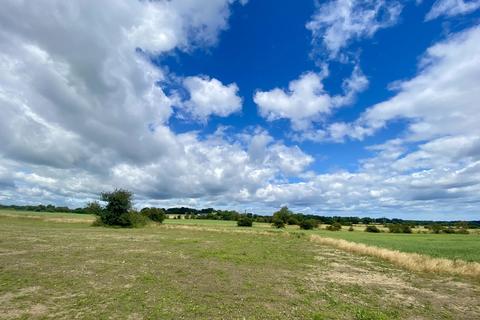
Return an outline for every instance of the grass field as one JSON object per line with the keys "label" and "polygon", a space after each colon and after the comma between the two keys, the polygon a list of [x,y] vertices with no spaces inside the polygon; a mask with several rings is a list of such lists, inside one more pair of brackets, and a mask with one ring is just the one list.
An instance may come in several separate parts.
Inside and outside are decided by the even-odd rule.
{"label": "grass field", "polygon": [[[480,282],[471,279],[409,272],[377,259],[355,255],[311,242],[303,233],[271,232],[268,225],[259,224],[250,232],[237,228],[231,222],[190,220],[168,220],[165,225],[152,225],[142,229],[122,229],[91,227],[92,217],[67,214],[0,212],[0,319],[251,319],[480,319]],[[334,236],[353,236],[349,232],[339,232]]]}

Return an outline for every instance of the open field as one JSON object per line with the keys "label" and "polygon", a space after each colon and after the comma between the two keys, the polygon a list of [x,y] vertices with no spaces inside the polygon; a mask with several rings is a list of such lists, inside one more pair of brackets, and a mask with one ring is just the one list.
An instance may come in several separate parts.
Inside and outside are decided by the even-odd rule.
{"label": "open field", "polygon": [[[116,229],[90,226],[91,217],[59,214],[0,214],[0,319],[53,318],[60,319],[338,319],[480,319],[480,284],[478,280],[423,273],[412,273],[374,258],[356,255],[310,241],[304,233],[270,232],[267,225],[259,225],[251,231],[239,231],[230,222],[204,221],[170,221],[165,225],[152,225],[142,229]],[[186,223],[196,222],[205,226],[184,227]]]}

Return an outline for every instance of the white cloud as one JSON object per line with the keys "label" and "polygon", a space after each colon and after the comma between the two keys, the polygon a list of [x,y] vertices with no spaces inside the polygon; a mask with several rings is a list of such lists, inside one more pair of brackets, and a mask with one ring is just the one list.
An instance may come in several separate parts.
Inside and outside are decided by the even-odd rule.
{"label": "white cloud", "polygon": [[269,121],[281,119],[289,119],[294,130],[305,130],[309,129],[312,123],[320,121],[322,117],[331,113],[332,109],[351,104],[354,100],[357,93],[365,89],[369,82],[356,65],[350,78],[344,81],[344,94],[333,96],[326,92],[322,82],[329,72],[325,69],[320,73],[308,72],[303,74],[297,79],[290,82],[287,90],[276,88],[269,91],[257,91],[254,96],[254,101],[258,106],[261,115]]}
{"label": "white cloud", "polygon": [[426,21],[432,20],[442,16],[453,17],[451,16],[464,15],[470,13],[480,8],[480,0],[472,0],[468,1],[460,0],[437,0],[433,5],[431,9],[427,14],[425,18]]}
{"label": "white cloud", "polygon": [[446,40],[434,45],[428,49],[421,62],[420,68],[417,76],[407,81],[398,82],[396,86],[398,93],[388,100],[377,104],[366,110],[356,122],[348,124],[342,124],[343,134],[357,139],[361,139],[387,126],[389,122],[401,119],[407,120],[408,140],[426,140],[449,135],[467,135],[480,133],[478,125],[478,101],[480,101],[480,92],[477,85],[480,81],[480,64],[478,63],[480,55],[480,27],[476,26],[458,34],[452,35]]}
{"label": "white cloud", "polygon": [[332,0],[318,5],[317,11],[306,26],[313,34],[314,41],[321,43],[323,48],[327,49],[329,58],[337,58],[341,50],[355,40],[372,37],[379,29],[390,27],[396,23],[403,8],[398,1],[379,0],[381,1],[362,0]]}
{"label": "white cloud", "polygon": [[224,85],[218,80],[214,78],[210,79],[209,77],[204,76],[202,77],[188,77],[183,80],[183,84],[190,96],[189,100],[184,102],[183,105],[187,112],[195,118],[201,121],[206,121],[210,115],[225,117],[241,110],[242,104],[242,100],[238,95],[238,87],[234,82],[228,85]]}

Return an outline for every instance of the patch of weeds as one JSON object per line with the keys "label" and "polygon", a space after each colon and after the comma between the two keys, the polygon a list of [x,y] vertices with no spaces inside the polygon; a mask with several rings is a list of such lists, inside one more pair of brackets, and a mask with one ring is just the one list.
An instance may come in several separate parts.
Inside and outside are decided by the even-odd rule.
{"label": "patch of weeds", "polygon": [[354,319],[357,320],[388,320],[389,318],[383,313],[379,311],[371,310],[363,308],[360,308],[355,311],[354,315]]}

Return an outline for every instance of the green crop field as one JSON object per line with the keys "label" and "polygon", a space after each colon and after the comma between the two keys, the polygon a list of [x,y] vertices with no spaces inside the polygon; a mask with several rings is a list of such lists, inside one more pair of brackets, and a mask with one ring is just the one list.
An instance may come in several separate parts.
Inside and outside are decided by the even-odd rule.
{"label": "green crop field", "polygon": [[374,258],[355,255],[311,242],[302,232],[270,232],[269,225],[259,224],[252,229],[237,228],[232,222],[191,220],[168,220],[165,225],[152,224],[142,229],[117,229],[91,226],[92,217],[86,215],[13,212],[1,211],[0,216],[0,319],[350,319],[474,319],[480,317],[480,283],[473,279],[409,272]]}
{"label": "green crop field", "polygon": [[[343,227],[343,231],[334,232],[321,229],[310,231],[300,231],[298,226],[288,226],[285,231],[305,232],[309,234],[318,234],[322,236],[345,240],[407,252],[419,253],[435,257],[453,259],[459,259],[467,261],[476,261],[480,262],[480,234],[474,231],[470,234],[427,234],[415,233],[411,234],[373,233],[364,232],[364,227],[357,227],[354,232],[348,232],[347,227]],[[232,228],[236,228],[236,222],[232,221],[190,220],[179,219],[181,220],[170,219],[165,222],[169,224],[192,225],[209,227]],[[266,223],[254,223],[254,229],[272,230],[271,225]]]}

